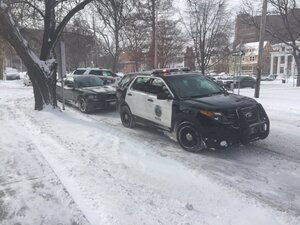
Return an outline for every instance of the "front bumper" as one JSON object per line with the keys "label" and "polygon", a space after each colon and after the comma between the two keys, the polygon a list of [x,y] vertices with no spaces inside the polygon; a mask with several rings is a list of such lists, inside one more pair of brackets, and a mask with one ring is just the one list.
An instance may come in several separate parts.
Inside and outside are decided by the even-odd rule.
{"label": "front bumper", "polygon": [[203,129],[203,137],[206,144],[208,148],[218,148],[240,143],[245,144],[261,139],[265,139],[269,135],[270,129],[270,122],[266,113],[262,106],[259,104],[251,107],[236,109],[236,121],[231,124],[224,124],[213,121],[206,123]]}
{"label": "front bumper", "polygon": [[107,109],[111,108],[115,108],[116,106],[116,99],[108,99],[104,100],[96,100],[98,101],[90,100],[88,102],[88,106],[90,110]]}

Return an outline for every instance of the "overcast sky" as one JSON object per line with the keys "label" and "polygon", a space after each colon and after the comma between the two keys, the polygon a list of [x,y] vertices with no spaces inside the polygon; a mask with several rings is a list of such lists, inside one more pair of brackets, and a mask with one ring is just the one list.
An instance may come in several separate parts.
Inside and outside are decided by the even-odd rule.
{"label": "overcast sky", "polygon": [[[238,11],[240,5],[242,1],[243,0],[227,0],[227,1],[229,5],[229,7],[231,7],[236,11]],[[185,0],[174,0],[175,4],[175,8],[176,7],[180,9],[184,9],[183,8],[185,5]]]}

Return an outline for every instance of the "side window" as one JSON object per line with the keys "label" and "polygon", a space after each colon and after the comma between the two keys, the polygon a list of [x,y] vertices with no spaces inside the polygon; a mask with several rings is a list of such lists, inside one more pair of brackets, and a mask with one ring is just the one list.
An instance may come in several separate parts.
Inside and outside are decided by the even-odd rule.
{"label": "side window", "polygon": [[147,92],[147,88],[148,90],[147,85],[148,87],[147,82],[148,82],[150,78],[148,77],[138,77],[134,82],[131,87],[134,90],[143,92]]}
{"label": "side window", "polygon": [[153,78],[153,80],[149,86],[149,93],[155,94],[155,95],[159,93],[168,92],[168,90],[165,84],[162,79],[155,78],[154,80]]}
{"label": "side window", "polygon": [[91,70],[89,73],[89,74],[94,75],[102,75],[102,71],[100,70]]}

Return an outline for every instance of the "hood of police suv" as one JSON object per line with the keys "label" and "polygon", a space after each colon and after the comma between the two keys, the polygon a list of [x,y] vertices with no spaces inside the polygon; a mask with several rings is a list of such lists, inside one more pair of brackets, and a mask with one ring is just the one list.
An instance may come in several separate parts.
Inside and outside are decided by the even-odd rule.
{"label": "hood of police suv", "polygon": [[189,98],[189,99],[182,100],[182,105],[184,105],[187,107],[192,108],[196,108],[214,111],[223,111],[233,109],[242,108],[252,106],[257,104],[256,100],[255,100],[251,98],[239,95],[233,94],[219,94],[215,95],[204,97]]}

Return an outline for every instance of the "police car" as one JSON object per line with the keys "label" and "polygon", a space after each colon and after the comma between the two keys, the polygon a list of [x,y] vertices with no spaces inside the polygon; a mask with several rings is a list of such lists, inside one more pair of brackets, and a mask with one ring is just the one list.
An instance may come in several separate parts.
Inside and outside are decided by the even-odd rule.
{"label": "police car", "polygon": [[122,123],[126,127],[131,128],[138,124],[150,125],[164,131],[171,132],[183,149],[192,152],[197,152],[206,148],[211,148],[226,147],[232,144],[239,143],[246,144],[254,140],[264,139],[268,136],[270,129],[270,123],[267,115],[263,107],[253,99],[247,97],[229,93],[213,81],[202,75],[190,73],[164,75],[160,74],[153,75],[138,75],[127,77],[126,76],[120,81],[117,93],[118,103],[118,108]]}

